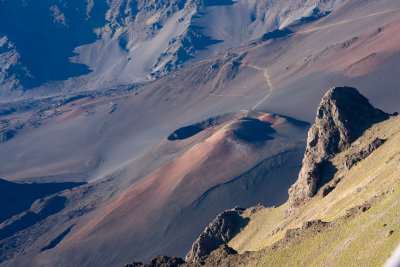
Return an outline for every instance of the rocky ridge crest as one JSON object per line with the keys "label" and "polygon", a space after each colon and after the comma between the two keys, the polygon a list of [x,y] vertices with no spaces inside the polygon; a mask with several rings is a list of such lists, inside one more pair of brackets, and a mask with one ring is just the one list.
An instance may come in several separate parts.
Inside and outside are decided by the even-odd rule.
{"label": "rocky ridge crest", "polygon": [[224,211],[220,214],[209,224],[204,231],[197,239],[193,244],[191,249],[186,256],[185,261],[191,263],[199,263],[213,251],[219,248],[220,245],[226,244],[230,240],[237,234],[238,230],[238,226],[242,225],[244,219],[239,215],[245,210],[241,208],[236,207],[233,209]]}
{"label": "rocky ridge crest", "polygon": [[373,124],[377,123],[389,118],[388,114],[374,107],[369,103],[368,99],[359,93],[356,88],[346,87],[336,87],[331,89],[326,93],[318,107],[315,122],[309,131],[307,141],[307,145],[298,179],[289,190],[289,199],[286,214],[289,215],[296,211],[297,208],[306,202],[315,195],[318,189],[319,183],[328,182],[331,178],[332,170],[330,160],[336,154],[346,149],[367,129]]}
{"label": "rocky ridge crest", "polygon": [[185,263],[181,258],[170,257],[159,255],[150,261],[146,264],[144,264],[140,262],[133,262],[125,265],[124,267],[172,267],[177,267]]}
{"label": "rocky ridge crest", "polygon": [[[289,190],[289,198],[287,203],[286,216],[296,215],[299,207],[313,197],[321,187],[324,196],[328,195],[342,179],[338,178],[332,185],[328,183],[336,170],[333,165],[332,160],[337,154],[347,149],[354,143],[354,147],[350,154],[346,155],[344,162],[346,170],[350,170],[356,163],[368,156],[387,140],[376,138],[361,146],[356,139],[374,124],[388,119],[390,115],[372,106],[367,99],[354,88],[348,87],[336,87],[331,89],[325,94],[318,108],[315,122],[309,130],[306,150],[303,160],[303,165],[297,181]],[[178,266],[232,266],[232,263],[240,265],[263,254],[266,250],[258,251],[253,253],[247,252],[240,254],[226,244],[248,223],[242,216],[244,209],[236,208],[224,211],[215,218],[193,244],[192,248],[186,256],[185,261],[179,259]],[[319,232],[333,224],[318,220],[313,221],[306,221],[301,228],[289,229],[286,234],[284,239],[273,245],[270,249],[275,249],[283,244],[287,245],[293,238],[297,238],[307,232]],[[128,265],[132,266],[177,266],[175,261],[163,261],[157,260],[160,256],[145,265]],[[369,208],[370,204],[356,207],[348,211],[346,217],[359,210],[363,212]],[[257,206],[252,210],[258,210]],[[327,186],[323,187],[326,182]]]}

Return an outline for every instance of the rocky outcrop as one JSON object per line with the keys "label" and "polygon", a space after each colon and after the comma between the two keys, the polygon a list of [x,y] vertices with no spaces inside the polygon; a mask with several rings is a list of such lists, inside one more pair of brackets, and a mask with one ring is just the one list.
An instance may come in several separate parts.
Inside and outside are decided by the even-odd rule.
{"label": "rocky outcrop", "polygon": [[[284,2],[271,0],[261,0],[236,2],[228,0],[211,1],[183,0],[158,1],[154,0],[91,0],[71,2],[66,0],[43,0],[38,3],[20,1],[0,1],[0,10],[6,10],[2,16],[8,24],[0,30],[0,96],[18,96],[25,91],[53,81],[62,81],[70,78],[88,74],[91,78],[85,76],[88,82],[96,77],[101,77],[102,82],[97,81],[89,85],[79,79],[55,86],[51,90],[70,90],[71,82],[81,90],[110,88],[109,86],[155,79],[180,68],[186,64],[212,57],[225,49],[240,46],[249,40],[260,36],[267,31],[284,28],[305,16],[304,22],[310,22],[309,18],[318,18],[322,15],[337,8],[343,0],[290,0]],[[40,28],[49,33],[45,38],[37,38],[37,33],[34,29]],[[230,27],[232,14],[252,14],[235,17],[235,27]],[[23,12],[28,12],[31,17],[43,18],[30,22]],[[224,12],[226,5],[230,5],[229,12]],[[229,37],[224,33],[229,26]],[[27,28],[22,25],[34,23]]]}
{"label": "rocky outcrop", "polygon": [[374,151],[379,147],[386,141],[384,140],[379,138],[375,138],[374,140],[364,147],[363,147],[358,151],[349,155],[345,155],[345,169],[350,170],[355,164],[361,160],[366,158]]}
{"label": "rocky outcrop", "polygon": [[310,129],[308,134],[307,145],[303,160],[303,164],[296,183],[289,190],[289,196],[288,205],[286,210],[287,216],[292,213],[300,206],[316,194],[318,187],[318,183],[322,181],[327,182],[333,177],[330,160],[333,156],[347,148],[368,128],[373,124],[389,118],[389,115],[380,110],[373,107],[366,98],[357,91],[357,89],[349,87],[336,87],[329,90],[323,98],[318,108],[315,122]]}
{"label": "rocky outcrop", "polygon": [[150,261],[146,264],[144,264],[140,262],[133,262],[129,264],[127,264],[123,267],[176,267],[181,265],[184,263],[183,259],[180,258],[170,257],[160,255],[160,256],[155,257],[154,259]]}
{"label": "rocky outcrop", "polygon": [[[239,254],[234,249],[225,244],[224,244],[219,247],[219,248],[215,250],[207,257],[202,265],[207,266],[232,266],[229,262],[230,256]],[[194,264],[186,264],[185,267],[188,266],[197,266]],[[227,264],[225,261],[228,259]]]}
{"label": "rocky outcrop", "polygon": [[204,231],[193,244],[191,249],[185,258],[186,262],[197,263],[201,262],[213,251],[217,249],[222,245],[225,244],[235,236],[239,231],[241,227],[246,223],[244,219],[240,216],[244,209],[236,207],[236,208],[229,210],[223,212],[216,217]]}
{"label": "rocky outcrop", "polygon": [[2,132],[1,133],[0,143],[5,142],[10,139],[14,137],[16,133],[16,131],[11,129],[7,129]]}

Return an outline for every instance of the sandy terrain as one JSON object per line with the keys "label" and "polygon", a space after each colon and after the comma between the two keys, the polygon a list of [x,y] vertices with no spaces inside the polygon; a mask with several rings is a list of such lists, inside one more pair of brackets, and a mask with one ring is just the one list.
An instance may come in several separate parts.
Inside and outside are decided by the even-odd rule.
{"label": "sandy terrain", "polygon": [[[182,257],[200,232],[221,210],[238,205],[248,206],[263,202],[266,206],[281,203],[287,199],[286,191],[297,176],[303,151],[307,126],[286,116],[311,122],[321,98],[330,87],[337,85],[354,86],[370,99],[372,104],[389,112],[399,111],[399,61],[400,7],[397,0],[367,1],[346,1],[333,12],[317,21],[290,27],[291,33],[279,38],[256,40],[181,69],[153,82],[131,90],[127,88],[107,96],[95,94],[68,102],[33,98],[37,112],[18,110],[0,118],[8,123],[40,121],[40,125],[18,129],[14,137],[0,144],[0,178],[12,181],[85,181],[90,183],[57,195],[67,198],[64,209],[7,239],[0,240],[0,248],[4,256],[3,265],[15,266],[29,262],[38,265],[100,265],[121,264],[133,260],[145,260],[159,253]],[[193,125],[194,135],[178,140],[168,140],[169,136],[180,128]],[[201,127],[196,123],[228,113],[229,120]],[[251,123],[241,121],[242,110],[258,110],[248,116],[253,119]],[[54,240],[60,240],[55,246],[40,252]],[[283,114],[278,117],[269,114]]]}

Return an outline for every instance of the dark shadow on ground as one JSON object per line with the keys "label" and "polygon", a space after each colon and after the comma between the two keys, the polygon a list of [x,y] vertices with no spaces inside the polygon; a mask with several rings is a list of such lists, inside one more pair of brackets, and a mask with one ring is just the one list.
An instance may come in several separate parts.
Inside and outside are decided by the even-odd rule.
{"label": "dark shadow on ground", "polygon": [[108,8],[106,1],[96,1],[89,15],[87,13],[87,5],[86,1],[70,1],[64,5],[51,0],[34,1],[12,0],[0,1],[0,36],[7,36],[8,40],[14,45],[20,56],[19,63],[8,70],[9,75],[14,75],[19,80],[25,88],[32,88],[51,81],[64,80],[68,78],[83,75],[91,72],[86,65],[73,63],[68,59],[74,55],[73,51],[76,47],[91,43],[97,40],[97,36],[93,30],[106,24],[105,15]]}
{"label": "dark shadow on ground", "polygon": [[320,173],[319,174],[320,179],[319,180],[317,184],[316,191],[317,192],[326,184],[333,180],[334,176],[338,170],[330,161],[323,161],[318,168]]}
{"label": "dark shadow on ground", "polygon": [[58,236],[54,239],[46,246],[41,249],[41,252],[47,250],[51,249],[57,246],[62,240],[66,235],[68,235],[74,225],[73,225],[69,227]]}
{"label": "dark shadow on ground", "polygon": [[4,239],[11,236],[20,231],[32,226],[38,222],[45,219],[50,216],[64,209],[65,205],[67,201],[67,198],[62,196],[55,196],[48,199],[42,199],[36,202],[30,210],[12,218],[11,220],[5,222],[5,226],[0,230],[0,240]]}
{"label": "dark shadow on ground", "polygon": [[220,6],[233,5],[238,2],[236,2],[231,0],[204,0],[204,6],[207,7],[216,6]]}
{"label": "dark shadow on ground", "polygon": [[294,32],[286,28],[284,29],[278,29],[267,33],[262,36],[260,41],[265,41],[275,39],[282,38],[294,33]]}
{"label": "dark shadow on ground", "polygon": [[23,184],[10,182],[6,180],[0,179],[0,223],[20,213],[29,209],[33,203],[37,200],[61,191],[79,186],[86,183],[81,182],[79,183],[72,182],[62,183],[41,183]]}

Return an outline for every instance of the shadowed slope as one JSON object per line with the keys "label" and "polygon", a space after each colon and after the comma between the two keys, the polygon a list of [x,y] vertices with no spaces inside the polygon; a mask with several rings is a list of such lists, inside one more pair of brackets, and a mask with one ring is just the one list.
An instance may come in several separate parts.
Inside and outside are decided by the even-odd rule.
{"label": "shadowed slope", "polygon": [[85,183],[41,183],[43,184],[35,183],[29,184],[15,183],[0,179],[0,223],[9,218],[28,209],[32,205],[35,200],[51,195],[58,192],[78,186]]}
{"label": "shadowed slope", "polygon": [[362,135],[364,131],[373,125],[389,118],[389,114],[377,109],[370,104],[367,98],[360,94],[357,89],[349,87],[336,87],[329,90],[322,99],[317,111],[315,122],[309,131],[307,141],[307,147],[304,155],[302,168],[296,182],[289,190],[288,208],[287,213],[291,212],[314,196],[318,189],[317,187],[318,183],[321,185],[330,181],[336,172],[336,168],[333,167],[330,159],[340,152],[348,148],[356,139]]}
{"label": "shadowed slope", "polygon": [[[55,104],[49,109],[45,100],[38,102],[38,116],[53,115],[39,127],[36,120],[32,122],[35,128],[17,133],[15,137],[0,145],[0,175],[8,180],[35,179],[41,180],[64,179],[74,176],[74,180],[97,180],[71,202],[81,205],[73,214],[82,214],[93,210],[91,214],[77,219],[76,227],[54,248],[42,252],[38,251],[70,226],[67,221],[55,220],[41,223],[53,231],[51,236],[45,231],[42,238],[32,241],[27,237],[20,242],[12,243],[17,254],[9,264],[54,265],[53,260],[68,259],[84,253],[93,257],[74,264],[90,263],[100,258],[109,258],[111,264],[133,260],[129,240],[129,232],[124,215],[119,222],[107,220],[113,230],[123,232],[121,249],[112,249],[104,240],[119,246],[118,242],[110,238],[99,238],[91,241],[94,247],[100,247],[97,252],[90,251],[90,241],[71,253],[72,241],[67,249],[67,237],[77,232],[95,217],[99,218],[105,212],[103,203],[108,201],[108,195],[116,198],[120,191],[184,155],[190,148],[215,134],[213,128],[199,129],[191,133],[192,137],[171,142],[165,139],[159,148],[166,152],[165,156],[154,146],[177,129],[219,114],[250,108],[264,98],[258,109],[283,114],[309,121],[314,120],[316,108],[327,88],[340,84],[358,85],[377,107],[393,112],[399,110],[399,76],[397,72],[399,63],[399,43],[395,37],[398,33],[398,0],[356,0],[345,2],[342,7],[316,22],[291,29],[293,33],[279,39],[273,39],[230,50],[211,59],[182,69],[137,90],[126,91],[125,97],[117,95],[104,100],[102,104],[91,104],[78,110],[72,107],[66,112]],[[201,230],[219,213],[236,205],[248,206],[256,204],[261,197],[266,203],[270,196],[281,203],[286,196],[264,188],[271,188],[281,180],[279,187],[288,187],[293,181],[284,181],[275,177],[296,177],[304,150],[304,145],[300,152],[275,154],[270,160],[267,153],[247,169],[232,174],[233,178],[224,183],[219,183],[203,192],[199,192],[195,201],[176,213],[168,206],[166,210],[177,215],[171,224],[165,215],[154,216],[154,220],[166,222],[165,235],[138,231],[134,238],[140,244],[135,252],[147,259],[146,252],[176,254],[186,252]],[[193,176],[201,180],[213,175],[212,170],[203,169]],[[2,123],[13,122],[15,112],[2,117]],[[277,143],[277,136],[283,131],[267,134],[274,138],[265,143]],[[195,216],[197,211],[207,213],[199,219]],[[305,135],[294,131],[288,138]],[[38,225],[30,233],[37,233]],[[180,193],[174,201],[180,201]],[[162,245],[159,240],[169,241]],[[147,151],[145,157],[140,154]],[[157,225],[152,228],[160,230]],[[267,176],[272,179],[262,179]]]}
{"label": "shadowed slope", "polygon": [[[304,144],[298,141],[298,134],[304,135],[307,124],[293,121],[293,123],[282,117],[265,113],[243,111],[217,126],[211,125],[195,135],[186,139],[171,141],[166,139],[152,151],[153,155],[159,151],[163,151],[172,145],[184,151],[167,163],[140,180],[134,183],[111,201],[105,208],[103,214],[94,219],[82,229],[68,236],[57,248],[62,248],[61,253],[74,253],[77,263],[89,255],[88,261],[103,265],[121,259],[135,251],[135,258],[141,260],[149,259],[158,251],[170,251],[181,256],[188,250],[196,235],[203,230],[208,221],[232,202],[224,200],[225,195],[220,195],[221,204],[212,194],[205,198],[205,192],[217,185],[231,193],[234,188],[229,183],[261,162],[284,152],[300,155]],[[248,186],[257,192],[263,192],[263,186],[285,195],[287,187],[284,183],[273,184],[273,179],[288,180],[284,177],[279,177],[278,173],[267,173],[266,170],[247,174],[245,179],[249,182]],[[237,192],[238,204],[255,204],[260,201],[258,193],[253,196],[242,192]],[[202,199],[214,199],[213,207],[197,210],[195,203]],[[281,200],[279,193],[272,196],[265,195],[263,202],[278,204]],[[88,252],[87,247],[101,251],[101,254]],[[289,158],[282,158],[283,162],[275,162],[282,165]],[[270,180],[272,183],[263,183],[264,180]],[[105,245],[100,240],[109,240]],[[108,252],[110,247],[114,248],[112,253]],[[64,258],[60,255],[55,250],[57,257]],[[175,245],[166,247],[170,242]],[[190,143],[190,139],[198,141]],[[155,242],[161,239],[165,242]],[[123,226],[118,223],[124,221]],[[288,185],[293,181],[287,181]],[[192,212],[195,207],[196,212]]]}
{"label": "shadowed slope", "polygon": [[[220,266],[289,266],[294,265],[307,266],[311,264],[316,266],[335,265],[345,266],[350,265],[375,266],[382,266],[397,246],[400,233],[399,225],[400,151],[399,142],[400,116],[391,116],[391,118],[371,126],[348,148],[334,156],[332,160],[333,164],[337,169],[333,181],[323,188],[305,204],[295,216],[285,217],[285,208],[287,204],[277,207],[268,208],[262,207],[249,209],[243,212],[243,218],[251,219],[247,225],[228,245],[238,251],[237,255],[216,256]],[[385,142],[365,158],[360,159],[357,164],[349,170],[346,166],[347,158],[357,154],[378,138],[385,138]],[[206,266],[214,266],[212,257]],[[329,191],[322,190],[329,187]]]}
{"label": "shadowed slope", "polygon": [[30,227],[52,215],[57,213],[64,209],[67,199],[66,197],[60,196],[54,196],[52,197],[38,200],[33,204],[29,210],[15,216],[10,219],[3,222],[0,226],[0,240],[4,239],[11,236],[20,231]]}

